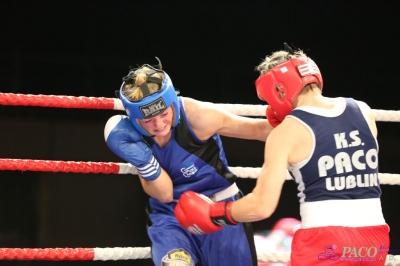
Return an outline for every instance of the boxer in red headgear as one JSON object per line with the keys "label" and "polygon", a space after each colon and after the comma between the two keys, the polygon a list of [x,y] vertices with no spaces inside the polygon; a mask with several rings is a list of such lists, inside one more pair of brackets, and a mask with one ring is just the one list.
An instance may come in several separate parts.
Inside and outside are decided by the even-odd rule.
{"label": "boxer in red headgear", "polygon": [[[298,57],[293,55],[293,51],[285,42],[285,51],[276,52],[259,66],[260,71],[265,74],[260,76],[256,82],[256,86],[258,97],[269,104],[266,115],[271,125],[276,126],[281,123],[284,118],[292,111],[294,101],[305,86],[311,84],[316,84],[322,92],[323,84],[323,80],[318,67],[313,61],[302,53],[298,53]],[[291,53],[286,52],[289,50]]]}
{"label": "boxer in red headgear", "polygon": [[[210,203],[190,192],[183,193],[175,211],[187,216],[185,226],[202,224],[205,219],[211,221],[217,226],[227,226],[240,222],[252,222],[267,218],[273,214],[278,204],[287,169],[298,184],[301,222],[301,228],[295,232],[292,244],[291,265],[370,265],[384,265],[389,247],[389,228],[383,217],[380,198],[381,192],[378,176],[378,155],[377,130],[373,112],[366,103],[349,98],[330,98],[322,96],[322,77],[316,64],[300,50],[294,51],[286,46],[285,50],[276,52],[266,58],[257,68],[261,74],[255,85],[259,96],[269,103],[267,114],[270,124],[275,123],[275,127],[268,136],[265,147],[264,162],[256,186],[252,192],[235,202]],[[195,209],[202,209],[201,215],[189,215]]]}

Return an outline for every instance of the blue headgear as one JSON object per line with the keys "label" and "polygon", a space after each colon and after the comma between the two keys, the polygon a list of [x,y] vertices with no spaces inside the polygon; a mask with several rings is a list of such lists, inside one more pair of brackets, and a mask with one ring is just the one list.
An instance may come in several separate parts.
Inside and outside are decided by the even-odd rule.
{"label": "blue headgear", "polygon": [[[172,104],[174,109],[175,117],[172,126],[174,127],[179,124],[180,114],[179,105],[177,95],[171,80],[166,72],[155,68],[146,64],[138,69],[131,70],[126,77],[123,78],[123,82],[119,91],[119,97],[121,100],[126,112],[135,128],[142,134],[146,136],[152,136],[142,128],[136,119],[146,119],[154,117],[162,113]],[[138,101],[129,100],[123,91],[123,89],[126,84],[135,83],[136,76],[141,73],[147,75],[147,80],[140,85],[133,85],[133,89],[139,87],[144,97]],[[153,94],[150,94],[147,83],[156,83],[160,85],[161,89]],[[165,78],[151,77],[156,72],[164,74]],[[144,67],[147,67],[151,70],[140,70]]]}

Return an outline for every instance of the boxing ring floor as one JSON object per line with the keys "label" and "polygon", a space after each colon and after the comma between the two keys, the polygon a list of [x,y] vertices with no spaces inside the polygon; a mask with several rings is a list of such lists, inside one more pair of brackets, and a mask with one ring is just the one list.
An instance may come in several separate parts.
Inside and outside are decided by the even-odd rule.
{"label": "boxing ring floor", "polygon": [[[0,159],[0,170],[27,174],[31,172],[39,172],[44,174],[41,178],[50,178],[54,179],[61,178],[71,178],[71,174],[80,177],[70,191],[79,188],[79,182],[103,182],[99,176],[106,175],[119,175],[126,179],[132,174],[136,174],[136,170],[132,165],[115,161],[102,162],[103,158],[101,153],[93,159],[98,161],[88,161],[80,160],[81,156],[79,149],[86,148],[74,145],[74,140],[81,132],[72,132],[73,125],[76,121],[69,120],[63,121],[65,136],[75,138],[57,141],[65,141],[70,143],[69,149],[75,150],[76,157],[66,158],[60,158],[60,160],[46,160],[44,154],[39,152],[39,158],[45,159],[31,159],[29,150],[36,149],[51,150],[57,159],[57,143],[49,143],[44,147],[34,147],[38,144],[34,141],[27,143],[22,142],[15,145],[15,149],[26,150],[27,157],[19,158],[12,157],[15,152],[9,151],[10,156]],[[150,247],[110,247],[110,243],[96,243],[91,248],[89,243],[74,243],[69,247],[58,247],[56,242],[49,247],[0,247],[0,260],[15,261],[33,261],[37,260],[56,261],[64,260],[73,261],[97,261],[148,260],[150,253]],[[23,106],[31,108],[44,107],[71,109],[86,109],[116,111],[124,111],[119,99],[109,98],[81,97],[46,95],[27,95],[7,93],[0,93],[0,105],[7,106]],[[265,116],[265,105],[219,104],[223,107],[235,114],[249,116]],[[285,263],[289,261],[290,253],[261,252],[257,252],[260,263],[265,262],[280,262]],[[373,110],[377,121],[384,122],[400,122],[400,111]],[[239,178],[256,179],[260,169],[256,167],[239,167],[231,166],[231,170],[237,174]],[[380,173],[379,178],[382,186],[391,186],[391,188],[399,189],[395,186],[400,184],[400,175],[389,173]],[[42,126],[49,127],[46,122],[38,120],[31,124],[25,124],[22,116],[20,125],[26,133],[35,135],[35,129]],[[398,250],[386,257],[386,265],[400,265],[399,251]],[[86,205],[91,209],[96,204],[100,210],[104,202],[93,202],[89,199],[80,198],[74,203]],[[71,224],[70,230],[83,230],[75,227],[80,217],[78,212],[75,224]],[[75,119],[84,123],[86,115],[82,114]],[[20,128],[10,127],[6,129],[19,133]],[[40,136],[40,139],[52,139],[50,132],[48,136]],[[396,207],[387,208],[383,207],[385,216],[385,209],[396,212]],[[61,195],[67,200],[74,195]],[[396,227],[400,221],[400,218],[396,224],[390,224],[391,227]],[[129,223],[138,217],[129,217]],[[51,188],[41,187],[42,191]],[[102,138],[102,130],[98,133]],[[47,224],[40,224],[41,228]],[[108,231],[104,225],[104,232]],[[50,112],[55,109],[46,109]],[[107,209],[103,210],[106,216]],[[20,139],[24,139],[23,133]],[[144,231],[144,225],[140,224]],[[380,160],[382,170],[382,160]],[[139,215],[144,216],[144,212]]]}

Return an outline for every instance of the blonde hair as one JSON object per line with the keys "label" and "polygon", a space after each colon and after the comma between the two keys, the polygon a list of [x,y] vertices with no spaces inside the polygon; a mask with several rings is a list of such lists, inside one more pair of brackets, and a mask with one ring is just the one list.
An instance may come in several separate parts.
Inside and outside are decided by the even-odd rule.
{"label": "blonde hair", "polygon": [[[126,83],[123,88],[122,91],[127,98],[132,101],[139,101],[144,97],[140,85],[147,81],[148,75],[145,73],[153,70],[150,68],[145,66],[140,69],[130,72],[124,79]],[[151,95],[152,94],[160,90],[162,84],[151,82],[146,83]],[[163,80],[166,76],[161,72],[156,72],[148,76],[159,78]]]}
{"label": "blonde hair", "polygon": [[266,72],[280,63],[287,61],[293,58],[306,57],[308,56],[301,50],[298,50],[291,54],[289,52],[282,50],[279,51],[273,52],[270,56],[266,56],[265,58],[255,69],[260,72],[261,75],[266,73]]}
{"label": "blonde hair", "polygon": [[[307,55],[301,50],[299,49],[290,53],[287,51],[282,50],[274,52],[269,56],[266,56],[264,60],[254,69],[259,72],[261,76],[262,75],[272,68],[281,63],[289,60],[293,58],[307,57]],[[308,84],[303,87],[302,92],[317,89],[321,90],[320,89],[318,85],[314,83],[310,83],[312,84]]]}

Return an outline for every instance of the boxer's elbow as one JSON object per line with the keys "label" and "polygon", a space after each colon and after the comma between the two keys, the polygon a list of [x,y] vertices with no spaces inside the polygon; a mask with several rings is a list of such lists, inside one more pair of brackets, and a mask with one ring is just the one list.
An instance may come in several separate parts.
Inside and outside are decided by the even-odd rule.
{"label": "boxer's elbow", "polygon": [[163,203],[169,203],[173,201],[173,190],[171,189],[156,188],[152,187],[147,187],[146,189],[145,187],[145,192],[150,196],[157,199],[158,200]]}
{"label": "boxer's elbow", "polygon": [[263,220],[268,218],[275,212],[276,208],[276,204],[273,204],[267,197],[263,196],[257,197],[256,195],[256,199],[254,203],[255,206],[253,207],[254,213],[254,214],[257,218],[257,220]]}
{"label": "boxer's elbow", "polygon": [[173,194],[171,190],[171,193],[162,193],[162,195],[158,195],[157,199],[161,202],[164,203],[169,203],[173,201]]}
{"label": "boxer's elbow", "polygon": [[149,196],[158,200],[163,203],[169,203],[173,201],[173,195],[172,191],[162,190],[155,190],[148,187],[145,187],[144,190]]}
{"label": "boxer's elbow", "polygon": [[255,216],[257,221],[263,220],[269,218],[274,212],[275,211],[271,209],[261,205],[257,205],[257,207],[255,209],[254,214]]}

